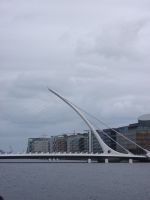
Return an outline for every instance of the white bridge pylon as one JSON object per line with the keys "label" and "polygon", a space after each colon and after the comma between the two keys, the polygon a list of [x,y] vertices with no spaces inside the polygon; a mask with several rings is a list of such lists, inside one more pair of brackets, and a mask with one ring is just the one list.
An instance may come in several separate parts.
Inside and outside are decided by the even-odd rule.
{"label": "white bridge pylon", "polygon": [[57,92],[49,88],[48,89],[49,91],[58,97],[73,109],[80,117],[86,124],[89,128],[93,134],[94,134],[98,141],[101,147],[104,154],[109,154],[121,156],[121,155],[125,155],[131,157],[129,156],[134,155],[128,152],[127,154],[125,153],[121,153],[116,151],[111,148],[103,141],[101,137],[97,132],[95,128],[91,122],[86,118],[79,108],[78,108],[73,104],[70,102],[65,98]]}

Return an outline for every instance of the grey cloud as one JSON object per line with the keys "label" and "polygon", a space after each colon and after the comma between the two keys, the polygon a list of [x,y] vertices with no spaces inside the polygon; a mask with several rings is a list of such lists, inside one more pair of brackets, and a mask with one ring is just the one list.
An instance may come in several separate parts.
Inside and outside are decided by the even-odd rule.
{"label": "grey cloud", "polygon": [[29,0],[20,2],[14,0],[12,1],[0,1],[0,111],[1,109],[0,118],[0,148],[7,148],[12,140],[15,149],[24,149],[28,137],[35,137],[44,134],[53,135],[76,130],[83,130],[87,129],[83,122],[62,102],[48,92],[47,86],[55,89],[79,106],[94,114],[108,123],[113,126],[117,126],[136,121],[137,116],[150,111],[149,103],[150,97],[148,92],[150,83],[149,78],[149,57],[150,47],[149,43],[150,23],[150,5],[148,0],[140,2],[133,0],[120,1],[116,0],[112,1],[108,0],[104,1],[77,1],[75,2],[66,0],[53,2],[48,0],[40,1]]}

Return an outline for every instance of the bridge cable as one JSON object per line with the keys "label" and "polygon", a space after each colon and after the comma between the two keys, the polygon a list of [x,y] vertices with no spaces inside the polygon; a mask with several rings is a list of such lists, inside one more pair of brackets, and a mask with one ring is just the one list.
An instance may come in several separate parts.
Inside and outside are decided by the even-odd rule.
{"label": "bridge cable", "polygon": [[[120,144],[109,135],[108,136],[108,132],[107,134],[104,130],[100,129],[97,125],[93,125],[96,126],[97,130],[101,131],[100,133],[101,133],[107,137],[119,146],[126,152],[128,153],[132,153],[131,152]],[[99,131],[97,131],[97,132],[98,132]]]}
{"label": "bridge cable", "polygon": [[[131,153],[131,152],[120,144],[116,141],[104,131],[100,129],[104,135],[108,137],[110,139],[117,144],[119,145],[117,146],[120,146],[125,152],[130,153]],[[93,116],[92,115],[81,108],[77,106],[73,103],[72,102],[67,100],[67,99],[63,97],[64,99],[70,103],[83,112],[90,116],[90,114],[92,118],[96,118]],[[98,120],[98,119],[97,118],[97,120]],[[98,127],[98,129],[99,129],[99,128]]]}
{"label": "bridge cable", "polygon": [[109,127],[106,123],[101,120],[100,120],[93,115],[89,113],[83,109],[77,106],[71,102],[69,101],[71,103],[79,109],[88,115],[96,120],[100,123],[104,125],[108,128],[115,132],[116,133],[121,136],[125,139],[132,143],[141,149],[145,152],[148,153],[148,150],[145,149],[139,145],[135,142],[130,139],[119,132],[117,131],[113,128]]}
{"label": "bridge cable", "polygon": [[132,153],[124,147],[116,141],[104,131],[98,128],[103,134],[115,143],[122,148],[125,152],[130,153]]}

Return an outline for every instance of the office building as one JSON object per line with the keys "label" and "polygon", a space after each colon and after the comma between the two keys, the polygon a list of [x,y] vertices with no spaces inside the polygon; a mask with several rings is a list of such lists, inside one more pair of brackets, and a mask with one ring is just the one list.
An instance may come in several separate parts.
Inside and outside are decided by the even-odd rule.
{"label": "office building", "polygon": [[80,134],[82,133],[76,133],[78,134],[73,134],[68,136],[67,139],[67,150],[68,154],[69,152],[73,153],[78,152],[76,153],[83,152],[88,152],[88,134],[86,133]]}
{"label": "office building", "polygon": [[[126,137],[130,139],[132,141],[136,143],[142,147],[148,150],[150,150],[150,116],[149,114],[147,115],[143,115],[138,118],[138,122],[133,124],[130,124],[127,126],[116,128],[116,131],[120,132],[122,134]],[[121,136],[117,134],[116,135],[116,141],[130,151],[130,152],[140,154],[138,153],[143,153],[143,150],[138,147],[134,144],[127,140]],[[122,151],[118,144],[116,149],[119,151]]]}
{"label": "office building", "polygon": [[[144,152],[143,151],[133,143],[129,141],[130,140],[136,143],[148,150],[150,150],[150,115],[144,115],[138,118],[138,122],[133,124],[130,124],[126,126],[110,129],[97,130],[98,133],[106,144],[111,148],[117,151],[125,153],[125,150],[122,148],[128,149],[130,152],[139,154]],[[53,136],[49,138],[29,138],[28,143],[28,147],[27,151],[32,153],[39,152],[37,153],[44,152],[69,152],[73,153],[78,152],[76,153],[83,152],[89,152],[89,131],[86,133],[81,133],[66,135],[67,134],[57,136]],[[94,134],[91,134],[91,151],[94,153],[102,153],[102,149],[96,138]],[[122,136],[126,136],[129,140],[126,139]],[[121,133],[122,135],[118,134]]]}
{"label": "office building", "polygon": [[67,137],[69,136],[65,135],[60,135],[58,136],[52,136],[50,140],[51,140],[50,144],[51,144],[50,152],[67,152]]}
{"label": "office building", "polygon": [[29,138],[28,141],[28,145],[27,152],[30,153],[28,152],[35,153],[39,153],[43,152],[44,153],[50,152],[50,138]]}

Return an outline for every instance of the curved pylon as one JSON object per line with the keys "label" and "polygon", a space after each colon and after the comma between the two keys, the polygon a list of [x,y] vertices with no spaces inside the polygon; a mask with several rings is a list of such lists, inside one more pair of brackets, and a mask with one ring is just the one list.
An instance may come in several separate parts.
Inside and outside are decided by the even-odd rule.
{"label": "curved pylon", "polygon": [[[62,100],[74,110],[81,118],[87,125],[92,132],[94,134],[98,141],[102,149],[103,153],[109,154],[124,155],[124,153],[121,153],[116,151],[111,148],[106,144],[105,143],[97,132],[93,125],[84,115],[79,109],[80,108],[78,108],[67,100],[67,99],[62,96],[57,92],[49,88],[48,89],[49,91],[58,97]],[[128,154],[130,154],[129,152]]]}

